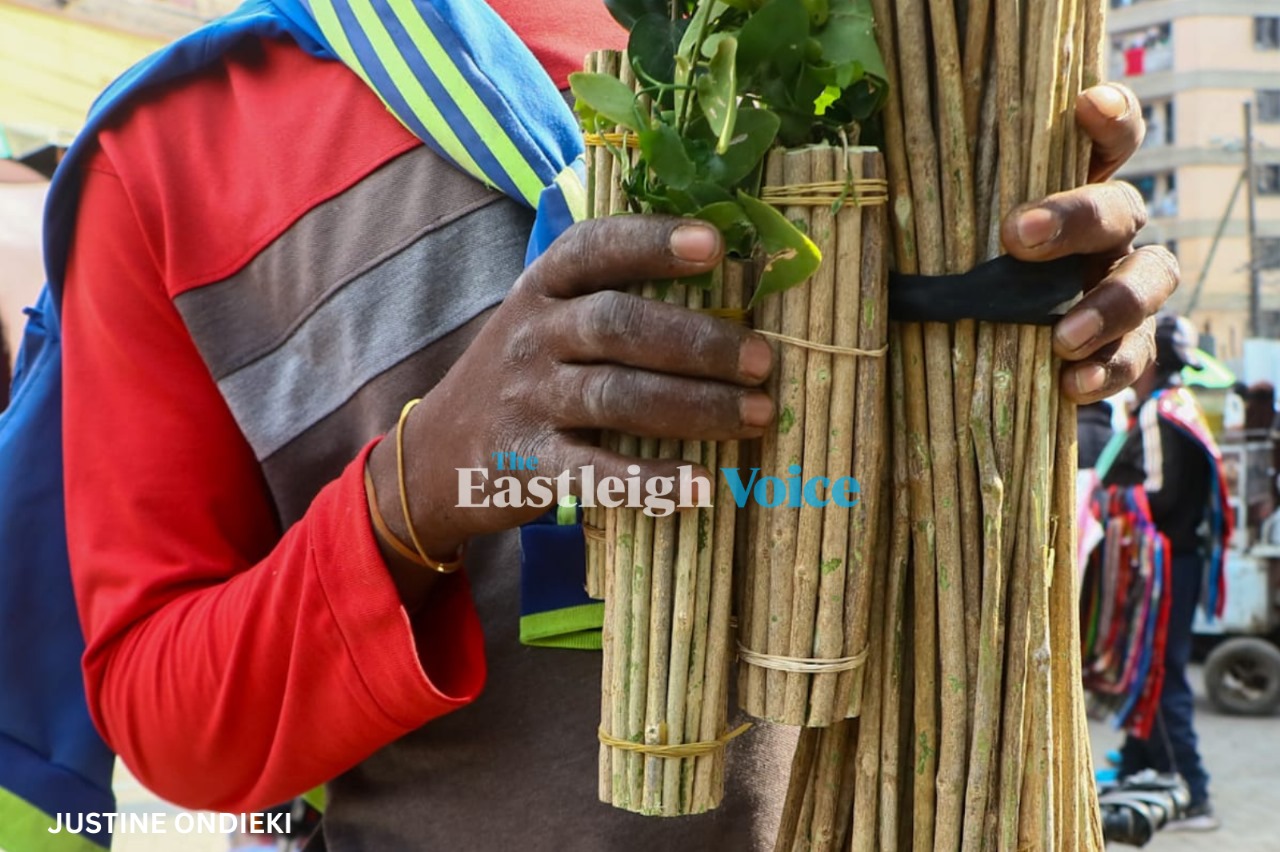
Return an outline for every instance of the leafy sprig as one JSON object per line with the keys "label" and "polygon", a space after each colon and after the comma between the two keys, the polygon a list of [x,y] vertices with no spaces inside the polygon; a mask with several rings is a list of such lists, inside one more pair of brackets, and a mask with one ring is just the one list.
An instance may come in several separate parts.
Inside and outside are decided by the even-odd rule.
{"label": "leafy sprig", "polygon": [[758,200],[763,160],[770,147],[841,141],[851,128],[867,122],[879,112],[886,94],[885,69],[875,41],[869,0],[604,0],[612,15],[629,29],[628,58],[640,84],[638,93],[606,74],[580,73],[569,76],[580,116],[588,132],[611,131],[618,127],[636,136],[641,154],[635,166],[624,169],[623,187],[635,211],[694,216],[708,220],[720,229],[732,254],[744,258],[762,252],[766,258],[755,299],[799,284],[815,271],[822,258],[815,244],[778,210]]}

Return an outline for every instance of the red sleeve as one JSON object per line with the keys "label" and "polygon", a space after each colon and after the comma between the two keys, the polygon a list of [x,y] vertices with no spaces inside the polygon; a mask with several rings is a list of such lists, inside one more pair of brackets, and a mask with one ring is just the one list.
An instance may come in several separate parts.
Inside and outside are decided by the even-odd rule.
{"label": "red sleeve", "polygon": [[70,554],[86,646],[84,669],[89,706],[99,730],[137,776],[160,795],[187,807],[231,811],[268,807],[330,779],[405,733],[476,698],[484,679],[483,641],[465,577],[443,579],[412,628],[376,547],[367,514],[360,469],[369,448],[318,495],[306,516],[281,536],[261,472],[175,309],[119,179],[101,154],[86,177],[63,303],[65,476]]}

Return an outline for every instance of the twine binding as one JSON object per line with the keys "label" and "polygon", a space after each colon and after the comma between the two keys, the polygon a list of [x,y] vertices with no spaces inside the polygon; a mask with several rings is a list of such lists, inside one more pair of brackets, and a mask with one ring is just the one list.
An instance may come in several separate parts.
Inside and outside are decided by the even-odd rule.
{"label": "twine binding", "polygon": [[598,728],[598,739],[604,745],[626,751],[667,759],[695,758],[712,754],[724,749],[730,741],[741,735],[752,727],[751,723],[744,723],[737,728],[716,740],[672,745],[647,744],[618,739],[609,734],[602,728]]}
{"label": "twine binding", "polygon": [[854,357],[868,357],[879,358],[884,356],[888,349],[887,345],[874,350],[860,349],[823,344],[777,333],[755,329],[755,333],[770,339],[774,339],[786,344],[798,347],[838,355],[842,355]]}
{"label": "twine binding", "polygon": [[835,673],[855,670],[862,666],[868,658],[869,646],[855,655],[849,657],[820,659],[816,658],[802,658],[765,654],[753,651],[738,643],[738,657],[745,663],[761,668],[805,674]]}
{"label": "twine binding", "polygon": [[860,207],[886,204],[888,199],[888,181],[882,178],[858,178],[844,181],[832,181],[763,187],[760,196],[761,200],[776,207],[795,206],[833,206],[837,211],[846,201]]}
{"label": "twine binding", "polygon": [[[754,329],[756,334],[793,346],[836,355],[879,358],[884,356],[888,349],[887,345],[874,350],[845,347],[819,343],[778,333]],[[709,309],[699,309],[699,312],[721,319],[740,324],[746,324],[747,311],[735,308],[713,308]]]}
{"label": "twine binding", "polygon": [[606,132],[608,133],[587,133],[583,135],[584,144],[588,147],[598,147],[639,149],[639,141],[637,135],[633,133]]}

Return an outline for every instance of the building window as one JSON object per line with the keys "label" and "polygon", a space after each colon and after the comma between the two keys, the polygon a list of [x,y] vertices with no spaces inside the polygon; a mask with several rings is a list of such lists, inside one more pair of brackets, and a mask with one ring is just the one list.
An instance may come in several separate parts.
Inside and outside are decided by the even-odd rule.
{"label": "building window", "polygon": [[1146,127],[1146,135],[1143,142],[1143,147],[1162,147],[1174,144],[1174,108],[1172,100],[1152,100],[1142,105],[1142,112]]}
{"label": "building window", "polygon": [[1280,89],[1260,90],[1256,91],[1257,112],[1258,120],[1264,123],[1280,123]]}
{"label": "building window", "polygon": [[1273,270],[1280,269],[1280,237],[1256,238],[1257,262],[1258,268],[1262,270]]}
{"label": "building window", "polygon": [[1280,164],[1264,164],[1255,167],[1257,176],[1256,190],[1259,195],[1280,195]]}
{"label": "building window", "polygon": [[1111,37],[1111,71],[1113,78],[1141,76],[1149,73],[1172,70],[1173,64],[1172,28],[1170,22],[1143,29],[1117,33]]}
{"label": "building window", "polygon": [[1146,204],[1149,216],[1154,219],[1176,217],[1178,213],[1176,174],[1172,171],[1152,174],[1129,177],[1130,183],[1136,188]]}
{"label": "building window", "polygon": [[1280,17],[1255,17],[1254,21],[1255,37],[1255,47],[1259,50],[1280,50]]}

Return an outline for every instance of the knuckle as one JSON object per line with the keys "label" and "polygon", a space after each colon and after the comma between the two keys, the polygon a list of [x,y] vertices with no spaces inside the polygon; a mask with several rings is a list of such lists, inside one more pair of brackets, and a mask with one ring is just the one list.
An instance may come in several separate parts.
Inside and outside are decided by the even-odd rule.
{"label": "knuckle", "polygon": [[1148,221],[1148,210],[1146,204],[1138,190],[1131,184],[1121,181],[1114,181],[1110,184],[1113,193],[1117,199],[1119,208],[1127,214],[1132,221],[1133,232],[1136,233],[1145,227]]}
{"label": "knuckle", "polygon": [[1139,278],[1135,279],[1131,273],[1117,280],[1115,287],[1110,288],[1110,299],[1109,312],[1119,319],[1127,322],[1131,328],[1135,326],[1148,316],[1147,301],[1144,297],[1144,288]]}
{"label": "knuckle", "polygon": [[618,341],[631,339],[639,332],[645,312],[642,301],[615,291],[603,291],[590,297],[584,329],[591,342],[601,345],[611,345]]}
{"label": "knuckle", "polygon": [[541,335],[535,323],[517,323],[509,330],[506,342],[506,360],[509,366],[516,368],[522,368],[527,367],[546,351],[542,344]]}
{"label": "knuckle", "polygon": [[1160,281],[1164,285],[1161,289],[1170,293],[1177,289],[1181,281],[1181,271],[1178,259],[1165,247],[1161,245],[1142,246],[1138,251],[1148,260],[1158,268]]}
{"label": "knuckle", "polygon": [[632,397],[628,389],[626,380],[622,371],[612,368],[598,368],[586,371],[581,395],[583,410],[591,425],[597,426],[611,423]]}

